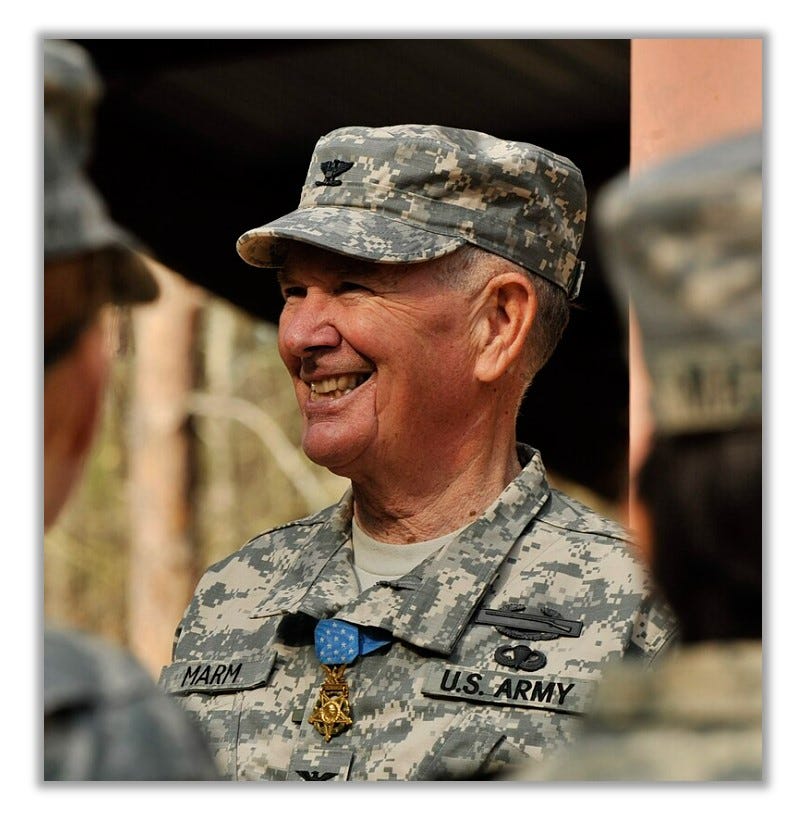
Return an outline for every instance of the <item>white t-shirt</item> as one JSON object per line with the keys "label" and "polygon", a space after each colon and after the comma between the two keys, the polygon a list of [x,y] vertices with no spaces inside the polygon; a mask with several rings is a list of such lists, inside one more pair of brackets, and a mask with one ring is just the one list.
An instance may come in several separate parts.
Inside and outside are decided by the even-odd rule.
{"label": "white t-shirt", "polygon": [[399,578],[409,572],[429,556],[445,547],[459,532],[458,530],[428,541],[406,544],[384,543],[372,538],[359,527],[354,519],[352,525],[352,541],[354,564],[354,569],[362,591],[382,580]]}

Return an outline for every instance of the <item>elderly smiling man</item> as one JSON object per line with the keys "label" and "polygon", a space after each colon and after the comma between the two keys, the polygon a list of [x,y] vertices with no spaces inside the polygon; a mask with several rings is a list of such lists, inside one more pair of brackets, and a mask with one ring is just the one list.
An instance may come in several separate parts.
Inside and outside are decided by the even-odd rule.
{"label": "elderly smiling man", "polygon": [[317,143],[298,210],[240,237],[237,250],[251,265],[277,269],[285,302],[279,328],[280,353],[292,377],[304,422],[303,449],[312,460],[351,480],[351,488],[338,505],[258,536],[204,575],[178,632],[173,663],[163,671],[162,682],[203,723],[227,776],[237,779],[406,780],[483,775],[519,759],[538,758],[570,737],[606,664],[631,652],[647,662],[667,645],[673,631],[667,612],[654,606],[620,528],[548,486],[539,453],[515,441],[515,422],[523,392],[554,349],[568,321],[568,302],[578,291],[583,266],[577,258],[587,208],[581,174],[569,160],[540,148],[454,128],[408,125],[379,128],[347,127],[330,133]]}

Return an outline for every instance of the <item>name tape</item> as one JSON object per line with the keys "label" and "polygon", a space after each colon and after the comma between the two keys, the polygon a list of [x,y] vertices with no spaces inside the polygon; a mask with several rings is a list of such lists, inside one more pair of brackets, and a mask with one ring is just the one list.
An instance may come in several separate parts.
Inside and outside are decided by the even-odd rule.
{"label": "name tape", "polygon": [[434,667],[429,670],[422,688],[422,693],[432,697],[461,698],[484,704],[498,704],[551,710],[582,715],[586,711],[596,686],[595,681],[578,678],[522,674],[518,675],[453,666]]}
{"label": "name tape", "polygon": [[182,694],[194,692],[230,692],[262,686],[267,682],[275,661],[275,652],[268,657],[240,660],[233,658],[217,661],[177,661],[163,668],[159,681],[160,686],[167,692],[173,694]]}

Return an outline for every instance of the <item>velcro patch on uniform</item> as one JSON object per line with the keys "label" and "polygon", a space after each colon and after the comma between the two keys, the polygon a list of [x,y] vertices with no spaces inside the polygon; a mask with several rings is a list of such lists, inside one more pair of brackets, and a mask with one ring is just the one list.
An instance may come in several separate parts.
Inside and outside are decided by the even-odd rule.
{"label": "velcro patch on uniform", "polygon": [[306,782],[338,782],[347,780],[353,756],[353,751],[331,747],[315,748],[298,749],[293,753],[287,775],[287,780],[302,780]]}
{"label": "velcro patch on uniform", "polygon": [[171,694],[183,694],[195,692],[231,692],[258,687],[266,683],[275,662],[275,651],[268,656],[256,659],[237,659],[233,657],[221,660],[201,661],[177,661],[163,668],[159,681],[160,686]]}
{"label": "velcro patch on uniform", "polygon": [[593,680],[546,675],[518,675],[454,666],[432,666],[427,673],[422,690],[423,694],[434,697],[465,699],[478,703],[517,706],[576,714],[583,714],[589,704],[596,685]]}

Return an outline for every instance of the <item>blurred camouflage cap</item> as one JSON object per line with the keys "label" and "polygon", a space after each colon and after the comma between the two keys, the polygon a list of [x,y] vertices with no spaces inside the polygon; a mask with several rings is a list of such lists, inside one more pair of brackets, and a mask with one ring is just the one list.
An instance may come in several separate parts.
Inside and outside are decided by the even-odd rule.
{"label": "blurred camouflage cap", "polygon": [[763,212],[762,135],[755,132],[714,144],[660,165],[631,179],[624,175],[610,183],[599,196],[596,206],[597,231],[611,282],[621,301],[631,300],[640,326],[644,354],[652,383],[652,407],[659,434],[726,430],[762,420],[762,218]]}
{"label": "blurred camouflage cap", "polygon": [[44,39],[43,46],[44,114],[43,119],[43,162],[44,166],[43,239],[45,263],[101,251],[110,263],[92,265],[97,275],[107,275],[107,300],[119,303],[153,300],[158,294],[157,284],[144,263],[133,250],[138,243],[125,231],[110,219],[104,202],[84,171],[91,155],[94,110],[102,91],[101,82],[87,53],[74,42]]}
{"label": "blurred camouflage cap", "polygon": [[531,144],[501,140],[480,132],[438,126],[399,125],[386,127],[344,127],[321,137],[315,148],[297,210],[263,226],[244,233],[237,241],[238,252],[247,263],[262,267],[281,267],[286,254],[285,239],[304,242],[343,254],[379,263],[410,263],[434,259],[452,252],[467,242],[508,259],[564,288],[571,299],[578,294],[584,263],[577,258],[586,216],[586,194],[580,170],[567,159]]}

